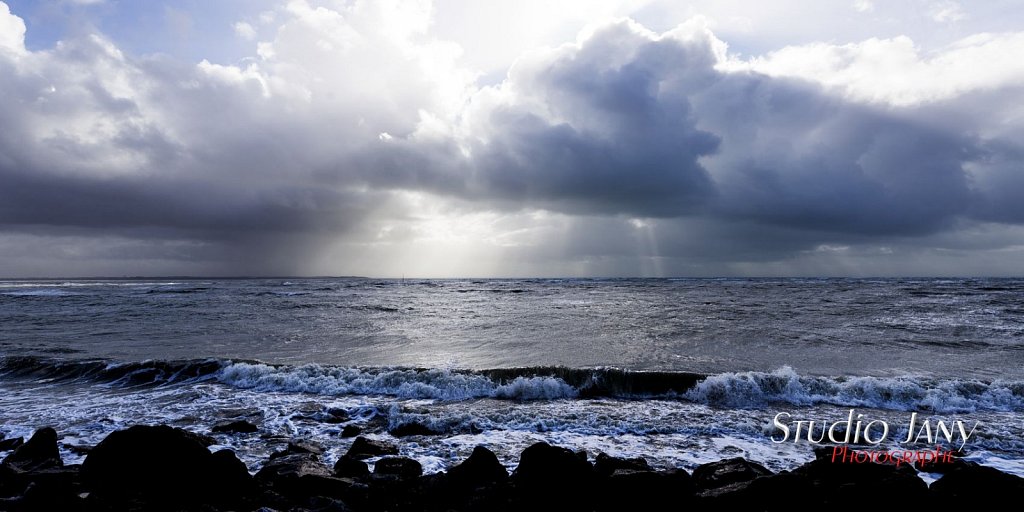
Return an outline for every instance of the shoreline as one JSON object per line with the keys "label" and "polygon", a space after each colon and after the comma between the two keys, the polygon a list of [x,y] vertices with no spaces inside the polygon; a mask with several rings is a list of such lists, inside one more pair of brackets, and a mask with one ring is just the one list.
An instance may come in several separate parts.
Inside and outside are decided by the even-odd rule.
{"label": "shoreline", "polygon": [[[591,463],[588,454],[538,441],[521,452],[516,469],[510,473],[490,450],[478,445],[469,457],[444,472],[425,474],[419,461],[399,455],[398,445],[357,436],[349,450],[330,468],[323,460],[324,447],[298,439],[291,440],[285,449],[272,453],[259,471],[252,475],[231,450],[209,451],[214,439],[175,427],[138,425],[114,432],[89,450],[82,465],[64,465],[58,450],[58,433],[52,428],[41,428],[24,444],[2,439],[0,446],[13,447],[0,465],[0,510],[357,510],[633,510],[684,506],[693,510],[711,510],[726,506],[745,506],[765,510],[784,510],[795,506],[848,505],[851,500],[899,499],[946,507],[976,505],[978,498],[1018,497],[1024,492],[1024,478],[957,458],[881,463],[876,461],[836,462],[834,447],[819,447],[814,460],[789,471],[774,472],[757,463],[738,457],[699,465],[690,472],[683,469],[654,469],[642,458],[624,459],[598,453]],[[929,486],[919,475],[918,470],[936,477]],[[372,473],[366,459],[375,460]]]}

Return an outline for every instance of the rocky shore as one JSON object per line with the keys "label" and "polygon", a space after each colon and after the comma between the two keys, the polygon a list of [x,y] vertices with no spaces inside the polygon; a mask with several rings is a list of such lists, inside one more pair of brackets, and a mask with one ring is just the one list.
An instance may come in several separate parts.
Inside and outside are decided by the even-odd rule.
{"label": "rocky shore", "polygon": [[[82,465],[64,465],[59,454],[57,431],[42,427],[28,440],[0,440],[0,449],[9,451],[0,466],[0,511],[119,511],[128,510],[251,511],[501,511],[524,510],[601,511],[671,509],[704,510],[738,507],[749,510],[790,510],[817,505],[845,509],[886,505],[951,509],[1024,497],[1024,479],[963,460],[917,468],[943,475],[928,487],[909,464],[836,463],[830,449],[819,450],[817,459],[793,470],[776,473],[740,457],[702,465],[689,472],[682,470],[652,470],[644,459],[622,459],[599,454],[591,462],[586,454],[539,442],[523,450],[517,468],[510,475],[488,448],[478,446],[470,457],[443,473],[424,475],[419,461],[398,456],[399,447],[359,436],[332,468],[322,458],[322,447],[297,440],[272,455],[254,476],[231,450],[209,451],[212,439],[170,426],[136,426],[112,433],[89,451]],[[365,459],[376,458],[372,473]]]}

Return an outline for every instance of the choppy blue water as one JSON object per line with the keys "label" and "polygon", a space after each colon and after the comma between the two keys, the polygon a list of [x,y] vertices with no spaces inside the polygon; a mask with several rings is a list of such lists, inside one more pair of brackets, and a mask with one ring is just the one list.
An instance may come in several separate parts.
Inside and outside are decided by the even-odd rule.
{"label": "choppy blue water", "polygon": [[217,435],[218,442],[236,449],[253,470],[286,437],[306,437],[328,446],[328,458],[342,454],[350,441],[336,437],[344,423],[328,421],[339,409],[372,436],[388,438],[387,429],[414,420],[445,433],[401,443],[406,454],[420,459],[429,470],[440,470],[466,456],[476,444],[488,444],[512,467],[519,450],[538,439],[612,455],[644,456],[659,466],[687,466],[740,454],[780,470],[812,458],[808,443],[771,443],[772,418],[782,410],[802,419],[842,420],[850,410],[890,422],[897,431],[913,411],[934,419],[982,422],[965,449],[974,459],[1024,475],[1024,279],[824,279],[386,280],[328,279],[0,281],[0,434],[23,435],[47,424],[60,430],[67,460],[81,460],[72,447],[93,444],[115,428],[134,423],[171,423],[202,432],[225,418],[246,418],[262,427],[259,435]]}

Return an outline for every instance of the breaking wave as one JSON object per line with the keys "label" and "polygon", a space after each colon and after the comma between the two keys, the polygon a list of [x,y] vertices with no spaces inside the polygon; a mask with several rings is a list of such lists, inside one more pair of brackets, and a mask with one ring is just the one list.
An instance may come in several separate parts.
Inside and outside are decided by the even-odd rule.
{"label": "breaking wave", "polygon": [[779,404],[856,406],[892,410],[948,412],[997,411],[1024,412],[1024,381],[943,380],[906,377],[842,377],[802,376],[788,366],[771,372],[726,373],[709,376],[680,372],[651,372],[606,368],[533,367],[477,370],[389,367],[351,367],[311,364],[296,366],[216,359],[177,361],[112,362],[105,360],[82,360],[27,356],[0,357],[0,378],[26,379],[42,383],[85,382],[121,387],[139,387],[211,382],[254,391],[338,395],[378,395],[451,401],[486,398],[516,400],[547,400],[599,398],[684,400],[724,408],[761,408]]}
{"label": "breaking wave", "polygon": [[717,406],[735,408],[754,408],[781,403],[800,405],[826,404],[844,406],[855,406],[894,410],[948,412],[972,412],[982,410],[1013,412],[1024,410],[1024,382],[967,380],[940,380],[925,378],[899,377],[890,378],[874,377],[829,377],[801,376],[788,366],[771,372],[725,373],[708,377],[684,394],[686,399]]}

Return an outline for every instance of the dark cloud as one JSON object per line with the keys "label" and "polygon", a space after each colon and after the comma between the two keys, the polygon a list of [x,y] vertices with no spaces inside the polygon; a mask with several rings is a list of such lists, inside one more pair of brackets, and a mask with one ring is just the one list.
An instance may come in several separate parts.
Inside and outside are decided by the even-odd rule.
{"label": "dark cloud", "polygon": [[707,165],[712,168],[724,197],[719,210],[724,216],[811,230],[869,234],[924,234],[947,227],[977,199],[962,166],[979,154],[976,141],[970,136],[907,119],[876,108],[842,102],[811,86],[767,77],[727,75],[722,80],[744,82],[748,95],[723,95],[717,90],[708,91],[700,100],[702,105],[712,105],[708,120],[723,109],[747,113],[738,130],[728,129],[729,121],[722,122],[724,139],[721,157]]}
{"label": "dark cloud", "polygon": [[[298,12],[257,66],[188,65],[163,57],[127,57],[101,36],[88,36],[63,42],[50,52],[0,52],[0,231],[9,235],[3,250],[23,268],[36,268],[11,239],[36,247],[89,247],[90,273],[105,261],[146,261],[131,268],[160,274],[159,268],[198,273],[309,273],[308,260],[336,243],[367,254],[412,241],[423,233],[410,227],[424,219],[416,198],[429,198],[444,217],[491,211],[514,220],[493,228],[530,235],[502,250],[533,265],[514,267],[528,273],[661,274],[745,273],[785,261],[838,261],[852,254],[863,265],[892,254],[919,258],[915,249],[955,245],[958,234],[988,223],[1011,225],[1024,222],[1023,142],[1007,122],[992,123],[978,112],[995,112],[994,103],[1021,96],[1017,89],[902,107],[854,101],[819,84],[724,67],[724,45],[695,22],[658,36],[627,20],[599,27],[574,44],[523,56],[501,84],[459,95],[465,83],[436,76],[402,40],[336,35],[368,29],[313,11]],[[1005,247],[1017,243],[1015,231],[1005,229]],[[541,209],[558,219],[529,217]]]}
{"label": "dark cloud", "polygon": [[[975,138],[950,127],[927,125],[887,109],[848,102],[810,83],[749,73],[717,71],[708,37],[691,40],[651,37],[623,22],[595,33],[578,48],[564,50],[523,77],[514,73],[505,85],[520,102],[496,107],[489,112],[490,141],[474,147],[477,193],[500,198],[521,197],[524,203],[567,213],[601,213],[648,217],[707,216],[824,232],[915,235],[942,230],[979,200],[962,167],[982,153]],[[531,112],[545,110],[548,120]]]}
{"label": "dark cloud", "polygon": [[486,119],[486,139],[470,145],[475,169],[472,191],[482,196],[521,200],[525,205],[569,213],[598,213],[664,217],[698,213],[716,193],[712,179],[697,159],[718,151],[720,137],[699,128],[688,97],[679,90],[704,79],[710,54],[705,41],[690,45],[668,40],[652,41],[638,37],[633,26],[624,22],[603,27],[579,47],[565,47],[539,62],[520,63],[524,69],[514,69],[502,88],[508,91],[508,101],[478,114]]}

